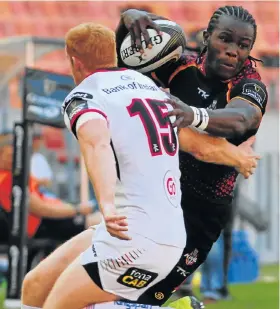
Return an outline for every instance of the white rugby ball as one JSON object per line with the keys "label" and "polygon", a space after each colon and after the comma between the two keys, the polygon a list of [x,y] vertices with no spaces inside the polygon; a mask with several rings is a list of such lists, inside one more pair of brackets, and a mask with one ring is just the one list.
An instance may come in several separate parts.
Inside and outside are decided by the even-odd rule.
{"label": "white rugby ball", "polygon": [[121,45],[119,53],[120,53],[120,65],[144,73],[150,72],[158,68],[168,62],[174,60],[174,61],[178,60],[186,46],[186,38],[183,29],[179,25],[174,22],[166,20],[159,20],[155,21],[158,25],[163,35],[159,35],[154,29],[148,28],[147,30],[149,34],[151,43],[153,47],[149,49],[142,35],[141,38],[144,54],[141,54],[138,49],[131,45],[131,34],[127,35]]}

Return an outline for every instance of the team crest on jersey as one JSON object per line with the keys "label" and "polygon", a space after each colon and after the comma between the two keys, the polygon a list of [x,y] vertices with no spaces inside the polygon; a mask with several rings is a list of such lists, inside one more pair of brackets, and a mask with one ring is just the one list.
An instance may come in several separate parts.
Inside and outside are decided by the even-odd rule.
{"label": "team crest on jersey", "polygon": [[217,100],[215,100],[217,99],[213,100],[213,102],[206,108],[210,110],[215,110],[217,105]]}
{"label": "team crest on jersey", "polygon": [[198,258],[198,250],[196,249],[190,253],[185,254],[184,257],[186,258],[185,261],[186,265],[190,266],[196,263]]}

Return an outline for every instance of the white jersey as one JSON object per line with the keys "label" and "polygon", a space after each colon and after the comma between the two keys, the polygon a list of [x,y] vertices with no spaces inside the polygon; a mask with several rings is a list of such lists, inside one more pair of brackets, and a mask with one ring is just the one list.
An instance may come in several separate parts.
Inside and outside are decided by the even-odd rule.
{"label": "white jersey", "polygon": [[89,76],[68,95],[63,105],[64,117],[67,128],[75,134],[76,126],[79,117],[84,114],[103,119],[107,121],[111,136],[112,148],[115,154],[118,179],[115,202],[119,212],[127,216],[129,230],[151,239],[157,243],[171,245],[183,248],[186,242],[186,236],[181,205],[180,175],[178,153],[179,146],[176,133],[172,127],[169,119],[165,117],[167,110],[173,108],[163,102],[168,96],[159,89],[151,79],[135,71],[123,69],[114,69],[112,70],[100,70]]}

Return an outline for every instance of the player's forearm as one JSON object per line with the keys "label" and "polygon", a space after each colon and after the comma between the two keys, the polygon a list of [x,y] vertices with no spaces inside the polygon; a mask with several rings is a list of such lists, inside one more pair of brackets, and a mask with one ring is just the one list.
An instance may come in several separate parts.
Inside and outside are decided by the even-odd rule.
{"label": "player's forearm", "polygon": [[103,214],[103,206],[108,205],[114,205],[115,190],[117,178],[115,158],[110,144],[100,142],[96,145],[88,144],[82,146],[81,148],[84,158],[86,167],[91,181],[93,185],[95,194],[101,211]]}
{"label": "player's forearm", "polygon": [[242,165],[244,157],[241,150],[237,147],[230,143],[226,140],[222,138],[214,137],[207,134],[196,131],[189,128],[185,128],[180,130],[179,135],[180,149],[193,155],[197,159],[205,162],[217,164],[230,166],[238,168]]}
{"label": "player's forearm", "polygon": [[40,198],[37,194],[33,193],[30,196],[30,200],[29,209],[31,213],[39,217],[54,218],[69,218],[73,217],[77,214],[77,210],[71,205],[66,203],[62,203],[58,205],[57,204],[53,204],[49,201],[46,201]]}
{"label": "player's forearm", "polygon": [[208,110],[209,120],[207,127],[205,131],[213,135],[228,138],[238,138],[244,136],[248,130],[254,129],[258,126],[259,120],[256,114],[251,113],[247,108],[228,108],[224,109],[219,109],[214,111]]}
{"label": "player's forearm", "polygon": [[230,167],[240,168],[242,165],[243,160],[243,156],[241,151],[239,148],[222,138],[214,138],[217,140],[211,145],[207,145],[208,149],[202,150],[200,156],[197,156],[197,159],[201,160],[205,162],[221,165],[232,166]]}

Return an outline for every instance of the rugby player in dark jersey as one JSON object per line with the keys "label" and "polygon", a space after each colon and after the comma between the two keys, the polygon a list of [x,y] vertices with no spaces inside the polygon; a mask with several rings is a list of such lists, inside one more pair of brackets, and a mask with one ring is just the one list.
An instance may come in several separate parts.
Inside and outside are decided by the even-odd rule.
{"label": "rugby player in dark jersey", "polygon": [[[178,62],[169,63],[149,74],[158,84],[165,88],[169,88],[171,94],[179,98],[183,102],[174,103],[175,111],[171,113],[177,116],[176,125],[183,126],[191,125],[214,135],[224,137],[237,146],[257,132],[267,105],[267,92],[259,74],[255,69],[256,59],[250,56],[257,34],[257,25],[252,15],[242,7],[232,6],[224,6],[215,11],[209,21],[207,29],[204,33],[204,50],[196,57],[186,52]],[[182,199],[187,236],[187,243],[184,255],[166,280],[176,288],[180,284],[203,263],[213,244],[217,239],[231,216],[233,193],[236,180],[238,173],[233,168],[224,166],[205,163],[199,161],[189,154],[181,152],[180,156]],[[149,38],[146,28],[150,27],[159,31],[158,26],[152,21],[163,18],[146,12],[135,10],[129,10],[123,13],[117,32],[117,44],[120,66],[124,66],[120,59],[120,45],[129,30],[137,47],[141,50],[141,32],[148,45]],[[150,298],[160,292],[165,296],[157,304],[161,304],[170,296],[168,288],[163,282],[153,286],[150,290]]]}

